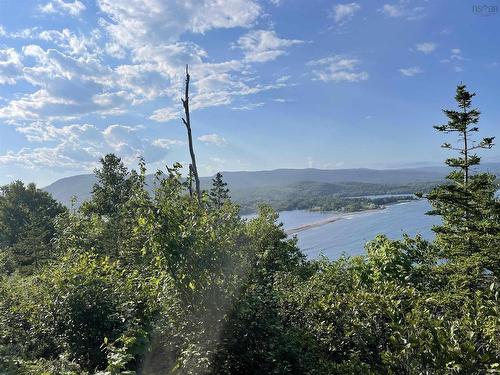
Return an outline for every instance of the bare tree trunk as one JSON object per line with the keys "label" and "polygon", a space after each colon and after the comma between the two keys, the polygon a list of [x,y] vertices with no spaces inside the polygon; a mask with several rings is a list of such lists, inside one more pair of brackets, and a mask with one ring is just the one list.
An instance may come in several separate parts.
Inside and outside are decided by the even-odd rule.
{"label": "bare tree trunk", "polygon": [[464,183],[466,191],[467,191],[469,179],[469,175],[468,156],[468,151],[469,151],[468,147],[467,130],[463,132],[464,142],[464,160],[465,164],[464,173]]}
{"label": "bare tree trunk", "polygon": [[185,116],[182,120],[187,130],[188,136],[189,148],[192,164],[191,162],[191,166],[193,174],[195,181],[196,193],[199,206],[201,207],[201,194],[200,183],[197,168],[192,138],[189,107],[189,88],[190,76],[188,70],[188,66],[186,63],[185,95],[184,99],[181,99],[184,108]]}
{"label": "bare tree trunk", "polygon": [[188,186],[189,192],[191,199],[193,196],[193,171],[192,164],[189,164],[189,169]]}

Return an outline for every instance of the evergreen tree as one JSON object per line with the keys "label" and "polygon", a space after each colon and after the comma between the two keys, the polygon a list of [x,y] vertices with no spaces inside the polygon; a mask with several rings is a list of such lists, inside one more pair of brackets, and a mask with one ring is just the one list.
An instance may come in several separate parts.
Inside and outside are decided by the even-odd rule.
{"label": "evergreen tree", "polygon": [[230,199],[229,193],[229,189],[227,187],[227,183],[222,180],[223,175],[219,171],[212,181],[212,187],[209,193],[210,201],[213,207],[218,209],[222,207],[222,206],[226,200]]}
{"label": "evergreen tree", "polygon": [[458,135],[459,139],[458,144],[444,143],[441,147],[458,152],[458,156],[447,159],[446,164],[454,169],[447,177],[449,182],[435,189],[427,196],[434,209],[428,213],[442,216],[443,224],[433,228],[437,235],[437,241],[443,250],[445,257],[451,260],[463,260],[472,256],[479,264],[481,268],[485,267],[492,271],[498,272],[498,254],[500,234],[500,201],[494,196],[498,186],[495,182],[495,176],[487,173],[474,173],[474,167],[479,165],[480,157],[473,152],[478,149],[490,149],[493,145],[494,137],[484,138],[477,143],[471,136],[480,129],[475,125],[479,122],[480,113],[478,109],[472,107],[472,99],[476,94],[468,92],[465,85],[461,84],[457,86],[455,99],[458,105],[458,110],[443,110],[448,119],[447,124],[434,127],[441,133]]}
{"label": "evergreen tree", "polygon": [[131,191],[131,183],[130,174],[127,168],[123,163],[120,158],[113,154],[107,154],[105,157],[100,159],[101,168],[93,170],[98,181],[94,185],[92,191],[92,200],[83,206],[83,211],[88,214],[93,213],[110,217],[116,216],[120,209],[128,199]]}

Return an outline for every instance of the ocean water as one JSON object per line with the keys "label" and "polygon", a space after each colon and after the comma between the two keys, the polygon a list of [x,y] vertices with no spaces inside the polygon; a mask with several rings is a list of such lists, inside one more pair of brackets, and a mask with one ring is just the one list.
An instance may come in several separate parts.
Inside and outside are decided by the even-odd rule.
{"label": "ocean water", "polygon": [[[334,260],[344,254],[349,255],[357,255],[365,253],[364,246],[366,242],[372,239],[378,234],[384,234],[393,239],[399,239],[406,233],[411,236],[419,234],[428,239],[433,239],[434,235],[431,229],[433,225],[440,223],[440,217],[424,215],[431,208],[427,200],[416,200],[418,201],[405,202],[388,206],[383,210],[349,215],[337,221],[301,231],[295,234],[298,239],[298,245],[310,259],[322,254]],[[305,224],[314,223],[336,216],[330,213],[312,212],[300,210],[280,212],[279,220],[287,231]]]}

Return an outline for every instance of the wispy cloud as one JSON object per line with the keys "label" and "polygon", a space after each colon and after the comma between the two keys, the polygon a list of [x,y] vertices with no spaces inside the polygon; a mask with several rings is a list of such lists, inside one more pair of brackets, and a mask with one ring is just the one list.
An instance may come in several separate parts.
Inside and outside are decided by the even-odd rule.
{"label": "wispy cloud", "polygon": [[412,21],[420,19],[425,17],[425,8],[422,6],[418,6],[412,5],[412,2],[408,0],[400,0],[399,2],[393,3],[387,3],[382,6],[379,11],[386,16],[392,18],[403,18],[407,20]]}
{"label": "wispy cloud", "polygon": [[197,139],[202,142],[208,145],[211,145],[222,146],[228,143],[227,142],[225,138],[217,134],[204,134],[206,135],[199,136]]}
{"label": "wispy cloud", "polygon": [[150,142],[138,136],[136,127],[117,124],[111,125],[102,130],[91,124],[75,124],[58,128],[46,123],[33,123],[31,127],[23,129],[29,135],[32,142],[50,141],[54,145],[30,148],[26,147],[18,151],[9,151],[0,156],[0,165],[16,165],[30,169],[41,167],[58,170],[62,169],[87,170],[94,168],[99,157],[105,153],[114,152],[120,155],[126,163],[132,163],[140,156],[144,156],[147,161],[154,162],[166,156],[166,148],[156,142]]}
{"label": "wispy cloud", "polygon": [[244,51],[246,61],[253,62],[264,62],[274,60],[278,57],[286,54],[286,48],[294,45],[303,44],[305,41],[293,39],[283,39],[278,37],[275,31],[269,30],[253,30],[238,39],[236,46]]}
{"label": "wispy cloud", "polygon": [[264,102],[261,102],[257,103],[251,103],[239,106],[232,107],[231,109],[236,110],[251,110],[264,106],[265,103]]}
{"label": "wispy cloud", "polygon": [[0,49],[0,85],[7,84],[12,85],[16,84],[17,80],[22,76],[22,71],[23,65],[21,61],[21,56],[12,47],[7,49]]}
{"label": "wispy cloud", "polygon": [[170,121],[174,119],[178,119],[180,122],[181,114],[179,108],[175,107],[167,107],[165,108],[161,108],[154,111],[153,113],[149,118],[156,121],[161,122],[166,122]]}
{"label": "wispy cloud", "polygon": [[293,100],[283,98],[276,98],[272,99],[273,102],[282,103],[290,103],[295,101]]}
{"label": "wispy cloud", "polygon": [[337,82],[345,81],[348,82],[357,82],[366,80],[369,78],[369,74],[365,71],[361,71],[357,68],[361,63],[361,61],[357,59],[347,58],[337,55],[311,61],[306,64],[309,66],[315,67],[312,72],[315,80],[320,80],[326,82],[330,81]]}
{"label": "wispy cloud", "polygon": [[469,58],[464,57],[462,53],[462,50],[458,48],[453,48],[450,52],[450,56],[447,58],[440,60],[441,63],[451,64],[453,66],[453,70],[456,72],[462,72],[464,69],[462,65],[465,62],[469,60]]}
{"label": "wispy cloud", "polygon": [[415,66],[414,67],[404,68],[399,69],[399,72],[403,75],[409,77],[410,77],[414,76],[423,72],[419,67]]}
{"label": "wispy cloud", "polygon": [[415,45],[415,48],[416,50],[425,54],[429,54],[436,50],[437,46],[435,43],[431,42],[425,42],[423,43],[419,43]]}
{"label": "wispy cloud", "polygon": [[139,49],[152,43],[160,45],[176,41],[184,32],[203,33],[213,29],[222,28],[247,27],[252,26],[262,12],[261,6],[254,0],[232,0],[230,6],[224,1],[198,0],[195,7],[190,1],[178,1],[166,0],[153,2],[144,0],[96,0],[100,8],[108,17],[101,22],[115,41],[126,48]]}
{"label": "wispy cloud", "polygon": [[452,56],[461,56],[462,51],[460,50],[462,49],[455,48],[451,50]]}
{"label": "wispy cloud", "polygon": [[52,0],[45,4],[40,6],[39,10],[43,13],[49,13],[68,14],[72,16],[77,16],[86,9],[85,5],[81,2],[77,0],[70,2],[71,1],[66,2],[63,0]]}
{"label": "wispy cloud", "polygon": [[173,139],[159,138],[152,141],[151,144],[158,147],[169,150],[173,147],[177,146],[181,146],[186,145],[184,141]]}
{"label": "wispy cloud", "polygon": [[358,3],[352,2],[353,3],[339,4],[335,4],[333,8],[333,17],[335,22],[340,25],[344,24],[352,19],[355,13],[359,11],[361,7]]}

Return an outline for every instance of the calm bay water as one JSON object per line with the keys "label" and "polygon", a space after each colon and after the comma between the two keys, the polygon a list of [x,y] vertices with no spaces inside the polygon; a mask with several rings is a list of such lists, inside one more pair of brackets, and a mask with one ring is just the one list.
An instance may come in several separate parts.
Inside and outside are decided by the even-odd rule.
{"label": "calm bay water", "polygon": [[[412,236],[419,234],[428,239],[432,239],[434,235],[430,227],[441,222],[439,217],[424,215],[431,208],[426,200],[417,200],[388,206],[385,210],[349,215],[337,221],[305,230],[297,233],[298,245],[310,258],[316,257],[321,253],[332,259],[338,258],[343,253],[350,255],[364,254],[364,244],[379,234],[384,234],[393,239],[401,239],[404,232]],[[280,212],[280,220],[283,224],[285,229],[293,229],[305,224],[315,223],[329,218],[336,215],[329,213],[325,213],[297,210]]]}

